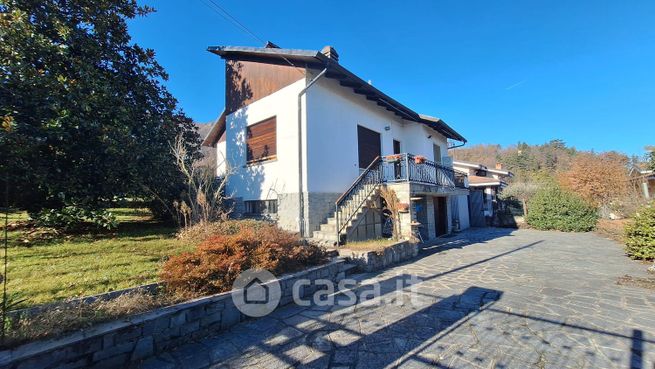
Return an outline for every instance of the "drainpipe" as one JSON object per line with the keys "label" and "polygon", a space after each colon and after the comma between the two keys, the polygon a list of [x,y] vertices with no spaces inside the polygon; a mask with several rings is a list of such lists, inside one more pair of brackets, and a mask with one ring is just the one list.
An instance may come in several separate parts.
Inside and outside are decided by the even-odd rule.
{"label": "drainpipe", "polygon": [[299,187],[299,229],[301,238],[306,236],[305,227],[304,203],[303,182],[303,162],[302,158],[303,152],[303,147],[302,143],[303,139],[302,130],[302,95],[327,72],[327,66],[301,90],[298,95],[298,161]]}

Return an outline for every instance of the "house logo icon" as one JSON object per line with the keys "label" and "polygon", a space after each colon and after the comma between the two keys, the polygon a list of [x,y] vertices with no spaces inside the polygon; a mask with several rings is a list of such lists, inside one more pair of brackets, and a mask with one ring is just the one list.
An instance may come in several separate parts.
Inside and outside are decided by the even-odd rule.
{"label": "house logo icon", "polygon": [[265,284],[265,282],[260,280],[259,278],[255,278],[246,285],[244,289],[244,302],[248,304],[266,304],[269,299],[269,286]]}
{"label": "house logo icon", "polygon": [[234,282],[232,292],[232,299],[236,307],[244,314],[253,317],[259,317],[264,316],[272,312],[279,304],[281,296],[281,288],[277,279],[273,274],[266,270],[260,269],[250,269],[241,273]]}

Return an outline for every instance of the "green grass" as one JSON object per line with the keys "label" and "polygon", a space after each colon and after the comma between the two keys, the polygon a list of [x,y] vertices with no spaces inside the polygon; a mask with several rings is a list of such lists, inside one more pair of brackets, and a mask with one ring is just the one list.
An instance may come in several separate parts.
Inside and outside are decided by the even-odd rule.
{"label": "green grass", "polygon": [[[193,249],[192,245],[184,244],[174,238],[175,227],[152,221],[146,209],[111,209],[120,222],[118,229],[114,232],[102,234],[88,234],[60,237],[56,240],[26,243],[22,241],[25,236],[23,228],[9,232],[8,271],[8,293],[17,295],[17,299],[27,299],[19,307],[24,307],[79,296],[86,296],[126,288],[157,281],[157,275],[161,264],[167,256]],[[10,222],[27,219],[26,213],[10,213]]]}

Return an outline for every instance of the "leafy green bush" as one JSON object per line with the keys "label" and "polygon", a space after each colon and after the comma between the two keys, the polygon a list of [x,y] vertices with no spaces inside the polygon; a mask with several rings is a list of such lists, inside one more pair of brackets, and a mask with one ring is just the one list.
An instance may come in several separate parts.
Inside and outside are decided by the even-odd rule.
{"label": "leafy green bush", "polygon": [[635,215],[632,222],[626,228],[626,251],[629,256],[635,259],[655,259],[655,202],[639,210]]}
{"label": "leafy green bush", "polygon": [[528,213],[526,217],[526,222],[532,227],[543,230],[557,230],[571,232],[584,232],[593,230],[598,219],[597,210],[578,196],[572,193],[555,186],[550,186],[541,189],[536,193],[528,204]]}
{"label": "leafy green bush", "polygon": [[70,231],[79,230],[91,226],[97,229],[111,230],[116,228],[118,224],[115,216],[110,212],[105,209],[88,209],[72,205],[68,205],[60,209],[44,209],[39,212],[33,217],[37,226],[55,228],[65,231]]}

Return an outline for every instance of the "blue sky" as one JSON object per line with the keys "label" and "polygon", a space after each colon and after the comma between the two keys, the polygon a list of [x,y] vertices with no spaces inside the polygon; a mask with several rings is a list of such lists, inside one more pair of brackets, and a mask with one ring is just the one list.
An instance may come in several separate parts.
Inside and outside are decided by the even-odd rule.
{"label": "blue sky", "polygon": [[[289,1],[281,2],[265,1],[214,0],[261,38],[289,48],[318,50],[329,43],[340,53],[340,63],[394,98],[417,111],[442,118],[466,137],[470,144],[485,143],[513,144],[521,140],[536,145],[558,137],[579,149],[600,151],[615,150],[642,156],[644,145],[655,145],[655,1]],[[130,31],[136,43],[155,50],[159,61],[171,76],[167,84],[186,113],[198,122],[209,122],[217,117],[224,105],[224,64],[220,58],[206,51],[208,45],[238,45],[261,46],[260,42],[225,19],[207,5],[208,0],[143,0],[139,3],[154,6],[158,12],[130,22]]]}

